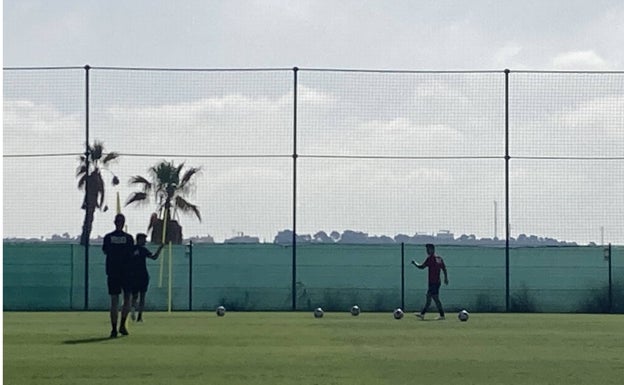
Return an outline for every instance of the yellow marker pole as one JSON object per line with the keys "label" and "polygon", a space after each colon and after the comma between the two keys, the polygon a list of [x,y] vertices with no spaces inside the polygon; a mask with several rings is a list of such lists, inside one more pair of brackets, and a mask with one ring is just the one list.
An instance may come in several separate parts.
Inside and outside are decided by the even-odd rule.
{"label": "yellow marker pole", "polygon": [[168,312],[171,313],[172,307],[172,243],[173,242],[169,241],[169,266],[168,287]]}
{"label": "yellow marker pole", "polygon": [[[117,190],[116,195],[116,214],[121,214],[120,194],[119,193]],[[125,324],[126,329],[130,329],[130,321],[129,323],[127,318]],[[127,223],[124,228],[124,231],[128,232],[127,231],[127,227],[128,229]]]}
{"label": "yellow marker pole", "polygon": [[[163,221],[162,235],[161,244],[164,245],[165,243],[166,235],[167,223],[168,209],[165,209]],[[161,259],[159,277],[159,288],[162,288],[163,275],[164,265],[164,255]]]}

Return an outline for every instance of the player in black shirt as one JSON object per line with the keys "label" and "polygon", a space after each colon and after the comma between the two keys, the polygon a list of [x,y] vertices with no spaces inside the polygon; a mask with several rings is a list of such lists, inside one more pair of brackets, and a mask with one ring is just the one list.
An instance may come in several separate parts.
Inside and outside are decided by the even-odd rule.
{"label": "player in black shirt", "polygon": [[110,305],[110,319],[112,328],[110,337],[113,338],[117,337],[118,306],[119,296],[123,289],[124,295],[124,300],[122,308],[121,324],[119,328],[119,334],[128,335],[125,323],[130,309],[131,289],[129,271],[130,264],[134,247],[134,242],[133,237],[122,230],[125,224],[125,218],[123,214],[116,214],[114,222],[116,230],[105,235],[102,249],[106,256],[106,268],[108,291],[111,300]]}
{"label": "player in black shirt", "polygon": [[[147,270],[146,261],[147,258],[154,260],[157,259],[164,245],[160,245],[153,255],[145,246],[147,237],[146,234],[140,233],[136,237],[136,245],[133,252],[132,259],[132,268],[131,268],[133,277],[132,298],[132,318],[134,321],[134,309],[137,309],[138,313],[136,320],[138,322],[143,322],[142,315],[144,307],[146,294],[149,282],[149,275]],[[137,305],[137,299],[138,301],[138,308]]]}

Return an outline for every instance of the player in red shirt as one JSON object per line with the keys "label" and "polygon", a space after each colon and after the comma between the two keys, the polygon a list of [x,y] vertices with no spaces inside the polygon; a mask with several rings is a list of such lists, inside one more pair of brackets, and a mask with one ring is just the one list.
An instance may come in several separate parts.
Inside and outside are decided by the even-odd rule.
{"label": "player in red shirt", "polygon": [[441,285],[440,276],[440,271],[444,272],[444,281],[445,285],[448,285],[448,279],[446,267],[441,256],[435,254],[435,246],[432,244],[427,244],[426,247],[428,257],[423,263],[419,264],[412,259],[412,263],[418,268],[421,269],[428,268],[428,280],[429,284],[426,299],[426,303],[421,312],[415,314],[419,319],[424,320],[425,314],[433,298],[439,313],[438,320],[444,320],[445,316],[442,304],[439,298],[439,290]]}

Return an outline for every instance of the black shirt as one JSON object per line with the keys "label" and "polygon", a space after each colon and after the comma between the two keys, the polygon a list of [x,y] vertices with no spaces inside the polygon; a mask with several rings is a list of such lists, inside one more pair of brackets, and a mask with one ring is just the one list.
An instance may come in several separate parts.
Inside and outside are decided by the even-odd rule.
{"label": "black shirt", "polygon": [[102,249],[106,255],[106,275],[122,275],[127,269],[132,257],[132,253],[134,249],[134,241],[131,235],[128,234],[121,230],[116,230],[104,236],[104,241]]}

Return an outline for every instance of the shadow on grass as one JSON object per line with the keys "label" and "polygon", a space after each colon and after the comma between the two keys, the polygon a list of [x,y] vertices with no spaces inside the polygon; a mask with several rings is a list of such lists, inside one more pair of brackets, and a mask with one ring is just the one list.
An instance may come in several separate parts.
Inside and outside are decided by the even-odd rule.
{"label": "shadow on grass", "polygon": [[98,337],[96,338],[90,338],[71,340],[67,340],[63,341],[63,344],[68,344],[72,345],[75,344],[94,343],[115,340],[115,338],[105,337]]}

